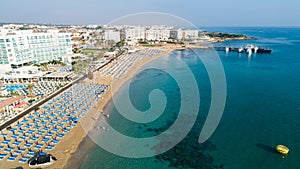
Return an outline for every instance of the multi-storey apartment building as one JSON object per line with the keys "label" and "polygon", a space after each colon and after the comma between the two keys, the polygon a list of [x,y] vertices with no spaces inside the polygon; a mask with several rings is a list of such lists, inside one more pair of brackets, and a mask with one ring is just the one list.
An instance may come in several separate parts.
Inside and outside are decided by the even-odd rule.
{"label": "multi-storey apartment building", "polygon": [[108,29],[104,31],[104,39],[107,40],[113,40],[115,42],[119,42],[120,40],[120,31],[116,30]]}
{"label": "multi-storey apartment building", "polygon": [[11,67],[16,67],[21,66],[27,63],[40,63],[47,62],[51,60],[57,60],[61,59],[65,55],[72,54],[72,50],[71,33],[61,33],[57,30],[49,30],[46,32],[33,32],[33,30],[22,30],[4,29],[0,29],[0,61],[1,69],[11,69]]}
{"label": "multi-storey apartment building", "polygon": [[143,41],[146,37],[146,27],[140,26],[133,26],[129,27],[126,27],[125,30],[125,38],[128,39],[133,40],[137,40],[142,39]]}

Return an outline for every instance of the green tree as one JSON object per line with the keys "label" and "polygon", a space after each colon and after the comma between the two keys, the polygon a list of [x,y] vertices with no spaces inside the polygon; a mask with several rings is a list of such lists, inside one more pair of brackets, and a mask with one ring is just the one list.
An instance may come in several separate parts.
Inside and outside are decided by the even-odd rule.
{"label": "green tree", "polygon": [[30,97],[32,95],[32,91],[35,86],[34,84],[30,84],[27,86],[29,93]]}
{"label": "green tree", "polygon": [[4,78],[1,78],[0,81],[0,89],[1,89],[3,84]]}
{"label": "green tree", "polygon": [[20,94],[16,91],[12,91],[9,93],[13,96],[18,96]]}

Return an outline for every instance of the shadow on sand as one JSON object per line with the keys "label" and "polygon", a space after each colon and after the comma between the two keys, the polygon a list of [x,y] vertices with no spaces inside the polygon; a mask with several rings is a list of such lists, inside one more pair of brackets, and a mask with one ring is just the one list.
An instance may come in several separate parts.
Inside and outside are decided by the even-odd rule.
{"label": "shadow on sand", "polygon": [[269,152],[273,153],[277,153],[277,152],[274,147],[264,144],[259,143],[255,145],[257,146],[257,147]]}

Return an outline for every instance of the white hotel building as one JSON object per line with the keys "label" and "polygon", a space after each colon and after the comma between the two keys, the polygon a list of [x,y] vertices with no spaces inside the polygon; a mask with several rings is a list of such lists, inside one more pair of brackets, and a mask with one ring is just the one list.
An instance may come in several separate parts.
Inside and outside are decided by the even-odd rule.
{"label": "white hotel building", "polygon": [[171,27],[161,26],[131,26],[125,28],[125,38],[129,40],[140,40],[138,39],[152,40],[156,41],[157,40],[161,41],[162,40],[168,40],[170,37],[170,30],[172,29]]}
{"label": "white hotel building", "polygon": [[125,38],[127,39],[134,40],[145,39],[146,35],[146,27],[138,26],[134,27],[134,26],[130,27],[126,27],[125,30]]}
{"label": "white hotel building", "polygon": [[170,29],[168,29],[157,27],[151,27],[151,28],[146,30],[146,40],[160,40],[158,41],[164,40],[168,40],[170,37]]}
{"label": "white hotel building", "polygon": [[104,39],[107,40],[113,40],[115,42],[119,42],[121,38],[120,37],[120,31],[116,30],[108,29],[104,31]]}
{"label": "white hotel building", "polygon": [[49,30],[46,32],[38,32],[36,33],[31,30],[24,30],[2,29],[0,27],[0,70],[11,70],[11,67],[16,67],[21,66],[26,63],[40,63],[47,62],[51,60],[58,60],[62,58],[67,55],[72,54],[72,50],[71,33],[61,33],[57,30]]}
{"label": "white hotel building", "polygon": [[196,30],[189,30],[191,29],[186,30],[178,29],[177,32],[177,39],[181,40],[184,39],[193,39],[198,38],[198,32],[200,31]]}
{"label": "white hotel building", "polygon": [[164,26],[129,26],[125,27],[125,38],[128,40],[137,40],[141,39],[158,41],[162,41],[169,40],[171,37],[171,31],[176,33],[175,34],[173,38],[180,40],[189,39],[197,39],[199,36],[199,30],[189,29],[183,29],[185,30],[180,29],[176,29],[172,27]]}

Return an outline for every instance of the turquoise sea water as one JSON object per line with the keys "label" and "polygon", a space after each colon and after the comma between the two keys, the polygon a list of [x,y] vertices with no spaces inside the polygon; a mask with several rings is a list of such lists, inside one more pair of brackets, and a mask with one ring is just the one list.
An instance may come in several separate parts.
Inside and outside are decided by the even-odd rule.
{"label": "turquoise sea water", "polygon": [[[259,38],[258,40],[225,42],[217,45],[233,46],[237,47],[252,44],[272,49],[273,54],[254,54],[250,58],[245,54],[218,52],[225,71],[227,83],[227,100],[223,116],[217,129],[210,139],[202,145],[197,142],[210,106],[211,92],[209,78],[204,66],[196,54],[209,57],[210,51],[196,50],[175,51],[169,55],[149,63],[155,65],[159,64],[163,70],[169,70],[184,77],[184,69],[178,64],[181,59],[188,65],[193,72],[198,84],[201,98],[199,113],[196,123],[193,128],[184,140],[176,146],[163,154],[154,157],[138,159],[126,158],[112,154],[97,146],[93,146],[79,168],[109,168],[113,169],[126,168],[134,169],[143,168],[201,168],[206,169],[215,168],[238,169],[295,169],[300,168],[300,122],[300,28],[206,28],[206,30],[217,31],[225,31],[235,33],[242,33]],[[174,79],[162,71],[156,70],[148,70],[137,75],[130,84],[130,97],[133,104],[138,110],[147,110],[150,105],[148,101],[149,92],[154,89],[159,89],[163,90],[168,100],[166,109],[161,117],[151,123],[145,124],[134,123],[121,116],[110,101],[104,112],[112,112],[108,123],[119,132],[132,137],[149,137],[160,133],[167,129],[174,121],[180,108],[180,91]],[[284,158],[275,152],[274,147],[278,144],[285,144],[291,149],[288,156]],[[122,94],[122,89],[118,92]]]}

